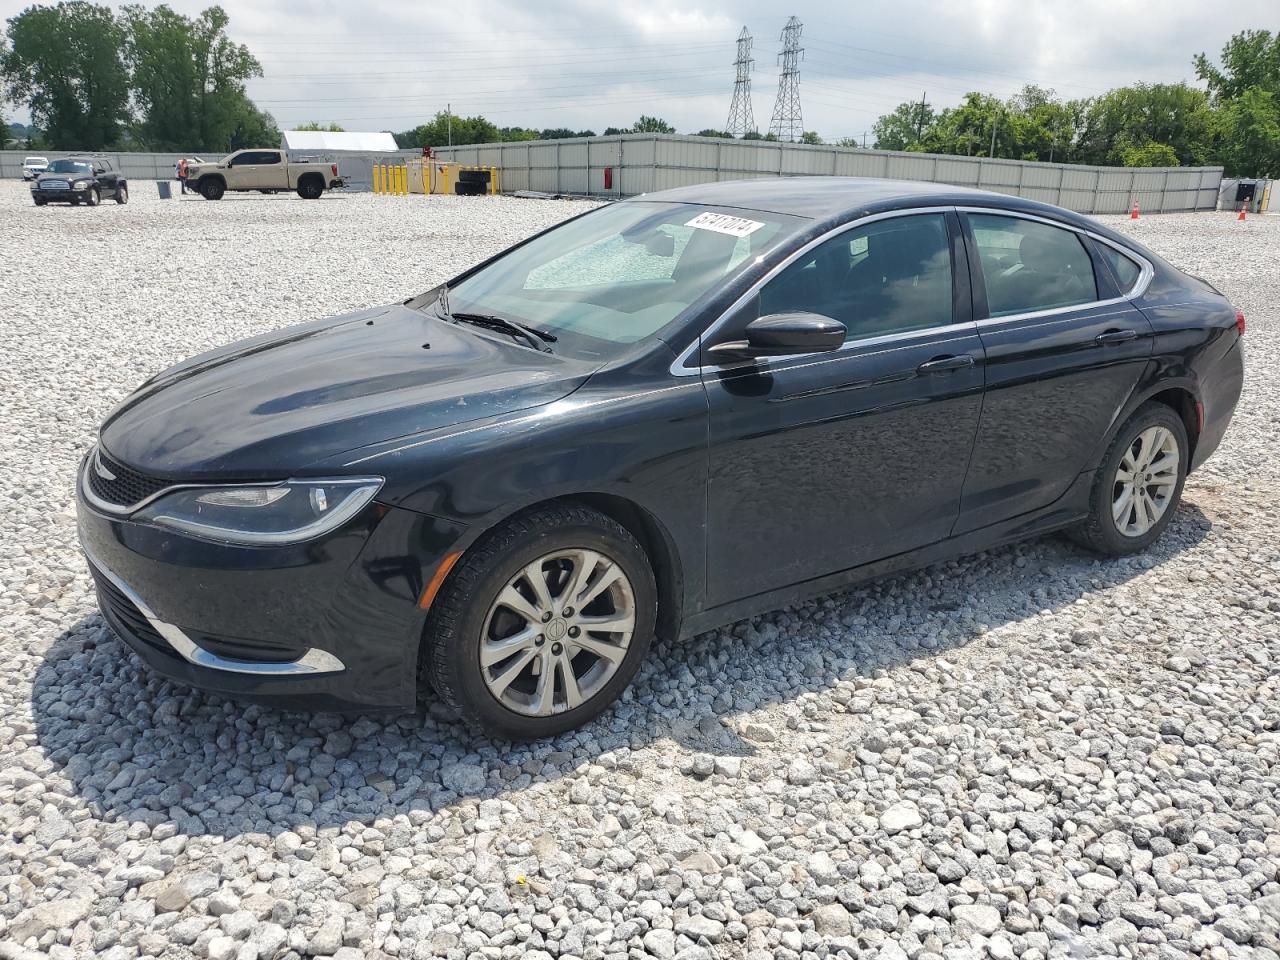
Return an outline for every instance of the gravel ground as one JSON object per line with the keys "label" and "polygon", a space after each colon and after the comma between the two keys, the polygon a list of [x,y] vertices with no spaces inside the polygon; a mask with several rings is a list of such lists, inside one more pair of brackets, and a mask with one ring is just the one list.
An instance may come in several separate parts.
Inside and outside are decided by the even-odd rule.
{"label": "gravel ground", "polygon": [[659,645],[621,707],[587,729],[549,743],[514,747],[476,737],[443,710],[387,721],[247,708],[155,679],[103,628],[75,542],[71,476],[102,415],[133,386],[168,363],[208,347],[294,321],[409,296],[475,259],[586,205],[498,199],[336,197],[313,203],[283,197],[159,202],[140,183],[128,207],[34,209],[19,183],[0,183],[0,284],[6,313],[0,347],[0,828],[0,957],[162,957],[255,960],[302,956],[431,958],[852,957],[1277,957],[1280,953],[1280,550],[1277,531],[1280,335],[1280,219],[1204,214],[1115,221],[1229,294],[1249,315],[1249,383],[1225,446],[1190,482],[1174,526],[1148,556],[1101,562],[1053,537],[979,555],[757,618],[679,645]]}

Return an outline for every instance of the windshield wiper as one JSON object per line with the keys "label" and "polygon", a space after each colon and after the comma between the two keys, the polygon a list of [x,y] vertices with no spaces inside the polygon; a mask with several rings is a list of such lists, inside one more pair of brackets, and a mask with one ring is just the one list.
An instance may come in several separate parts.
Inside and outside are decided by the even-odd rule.
{"label": "windshield wiper", "polygon": [[511,319],[495,315],[465,312],[448,314],[454,321],[468,323],[490,329],[498,330],[521,337],[541,352],[552,352],[547,343],[555,342],[559,339],[551,333],[526,326]]}
{"label": "windshield wiper", "polygon": [[521,338],[539,351],[551,353],[551,348],[545,344],[557,342],[558,337],[548,332],[527,326],[509,318],[491,314],[468,312],[452,312],[449,306],[447,285],[443,285],[436,302],[438,310],[444,318],[457,322],[467,323],[488,329],[499,330]]}

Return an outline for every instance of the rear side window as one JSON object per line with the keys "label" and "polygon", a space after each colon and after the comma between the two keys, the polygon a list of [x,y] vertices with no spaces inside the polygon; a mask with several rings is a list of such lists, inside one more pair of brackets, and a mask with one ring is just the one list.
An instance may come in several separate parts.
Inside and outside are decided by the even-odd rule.
{"label": "rear side window", "polygon": [[1109,245],[1102,243],[1096,244],[1111,269],[1117,282],[1117,286],[1122,294],[1129,294],[1136,284],[1141,273],[1141,268],[1136,262]]}
{"label": "rear side window", "polygon": [[945,325],[953,321],[953,302],[950,248],[943,214],[915,214],[872,222],[833,237],[792,263],[760,291],[760,316],[793,311],[812,312],[839,320],[846,326],[848,341]]}
{"label": "rear side window", "polygon": [[1098,295],[1092,260],[1080,239],[1074,232],[1035,221],[996,215],[970,214],[969,219],[976,242],[986,287],[989,316],[1000,317],[1096,302]]}

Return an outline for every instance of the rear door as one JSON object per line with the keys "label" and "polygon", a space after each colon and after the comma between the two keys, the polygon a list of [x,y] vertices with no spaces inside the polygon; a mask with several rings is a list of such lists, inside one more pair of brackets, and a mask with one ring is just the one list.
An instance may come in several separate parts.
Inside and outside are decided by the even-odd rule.
{"label": "rear door", "polygon": [[746,323],[759,316],[799,310],[840,319],[848,331],[846,344],[835,352],[769,359],[723,368],[706,363],[700,371],[709,397],[711,478],[708,493],[708,603],[714,606],[836,572],[946,538],[954,525],[982,402],[983,351],[970,315],[969,281],[958,219],[952,211],[930,210],[863,221],[800,254],[722,325],[704,337],[704,346],[739,338]]}
{"label": "rear door", "polygon": [[974,285],[974,304],[987,363],[986,394],[956,529],[958,534],[1050,506],[1061,497],[1086,468],[1094,450],[1133,390],[1153,351],[1153,330],[1144,315],[1117,291],[1113,277],[1103,263],[1095,242],[1082,232],[1048,220],[1000,211],[971,209],[963,212]]}

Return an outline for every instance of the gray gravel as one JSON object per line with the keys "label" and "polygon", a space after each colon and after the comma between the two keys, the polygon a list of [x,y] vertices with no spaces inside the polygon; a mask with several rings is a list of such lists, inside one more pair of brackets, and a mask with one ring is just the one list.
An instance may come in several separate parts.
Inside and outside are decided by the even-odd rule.
{"label": "gray gravel", "polygon": [[0,957],[270,959],[280,957],[525,958],[872,957],[876,958],[1280,957],[1280,549],[1278,545],[1280,220],[1192,214],[1115,222],[1223,289],[1249,314],[1249,383],[1225,447],[1187,486],[1185,503],[1162,543],[1147,556],[1102,563],[1054,537],[980,555],[747,621],[656,652],[619,708],[587,729],[549,743],[513,747],[476,737],[442,709],[391,721],[302,715],[239,705],[155,679],[103,628],[75,542],[71,475],[101,416],[135,384],[172,361],[211,346],[298,320],[405,297],[584,204],[496,199],[337,197],[311,203],[285,197],[158,202],[141,183],[127,208],[35,209],[18,183],[0,183],[0,376],[0,926]]}

